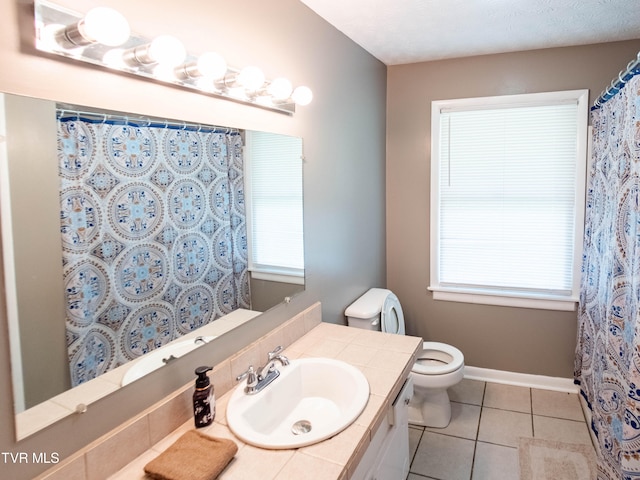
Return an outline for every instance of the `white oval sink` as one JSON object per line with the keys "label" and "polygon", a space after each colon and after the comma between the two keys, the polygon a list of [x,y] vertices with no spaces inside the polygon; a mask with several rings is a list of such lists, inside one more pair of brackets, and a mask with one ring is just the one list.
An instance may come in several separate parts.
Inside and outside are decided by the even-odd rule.
{"label": "white oval sink", "polygon": [[192,338],[176,341],[145,354],[133,362],[131,366],[125,373],[122,379],[121,386],[124,386],[163,366],[173,359],[176,359],[216,338],[216,336],[200,336],[202,337]]}
{"label": "white oval sink", "polygon": [[255,395],[247,395],[244,390],[246,381],[237,386],[229,400],[227,408],[227,422],[233,433],[246,443],[268,449],[281,449],[296,448],[313,444],[334,436],[354,422],[366,406],[369,396],[369,384],[360,370],[342,361],[323,358],[306,358],[291,361],[289,366],[278,366],[281,375]]}

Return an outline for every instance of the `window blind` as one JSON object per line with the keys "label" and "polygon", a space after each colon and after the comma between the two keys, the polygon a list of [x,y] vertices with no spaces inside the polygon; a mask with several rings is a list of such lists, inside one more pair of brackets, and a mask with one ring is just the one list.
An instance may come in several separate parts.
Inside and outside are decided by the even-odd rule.
{"label": "window blind", "polygon": [[577,102],[550,105],[444,111],[440,113],[438,270],[440,285],[480,287],[495,290],[551,293],[557,295],[570,295],[573,287],[576,204],[577,130]]}

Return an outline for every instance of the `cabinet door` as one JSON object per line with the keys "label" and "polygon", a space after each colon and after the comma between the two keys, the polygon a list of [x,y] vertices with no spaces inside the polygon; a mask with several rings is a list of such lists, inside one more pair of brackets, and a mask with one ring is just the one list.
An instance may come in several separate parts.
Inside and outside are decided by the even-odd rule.
{"label": "cabinet door", "polygon": [[410,376],[396,398],[389,412],[389,423],[393,425],[386,436],[378,456],[374,469],[372,480],[396,480],[405,479],[408,474],[410,465],[409,444],[408,419],[408,405],[413,395],[413,384]]}

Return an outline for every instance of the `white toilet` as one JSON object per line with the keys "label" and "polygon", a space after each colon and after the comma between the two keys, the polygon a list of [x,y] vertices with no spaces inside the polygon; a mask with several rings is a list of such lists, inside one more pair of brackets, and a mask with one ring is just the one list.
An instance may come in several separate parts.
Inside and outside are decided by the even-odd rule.
{"label": "white toilet", "polygon": [[[451,345],[435,342],[423,342],[423,347],[411,371],[414,387],[414,394],[409,407],[409,422],[416,425],[443,428],[449,424],[451,417],[451,407],[447,389],[461,381],[464,374],[464,357],[461,351]],[[360,328],[404,335],[405,331],[404,317],[399,300],[389,289],[371,288],[344,311],[349,326]]]}

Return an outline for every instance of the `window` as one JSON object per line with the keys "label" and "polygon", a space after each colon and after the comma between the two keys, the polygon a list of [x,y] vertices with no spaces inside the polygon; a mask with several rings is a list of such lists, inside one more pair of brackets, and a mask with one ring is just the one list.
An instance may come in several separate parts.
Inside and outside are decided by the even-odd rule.
{"label": "window", "polygon": [[303,219],[302,163],[302,139],[293,137],[265,132],[250,131],[246,133],[246,170],[245,184],[248,234],[249,269],[253,278],[263,279],[298,284],[304,284]]}
{"label": "window", "polygon": [[564,310],[573,310],[578,297],[580,263],[583,228],[587,133],[587,112],[588,90],[440,101],[432,102],[431,227],[431,289],[435,299],[478,303]]}

